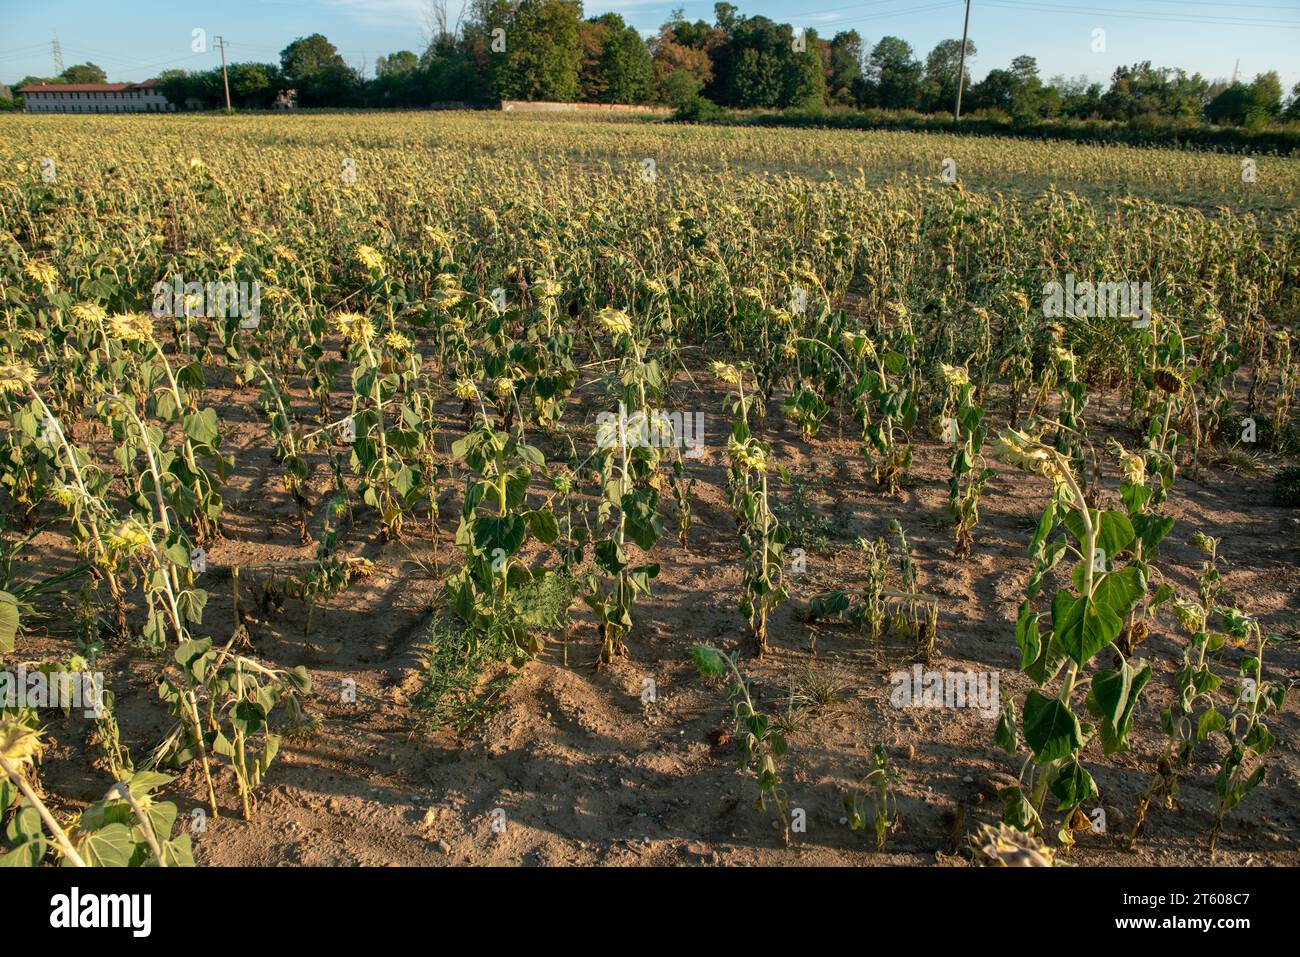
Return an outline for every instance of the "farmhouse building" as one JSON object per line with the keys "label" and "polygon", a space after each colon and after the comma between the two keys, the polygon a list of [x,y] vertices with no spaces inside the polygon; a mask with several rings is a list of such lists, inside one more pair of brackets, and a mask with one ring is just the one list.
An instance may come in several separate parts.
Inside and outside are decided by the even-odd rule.
{"label": "farmhouse building", "polygon": [[23,96],[24,111],[32,113],[109,113],[132,112],[172,112],[176,107],[158,90],[158,80],[148,80],[140,83],[43,84],[25,86],[17,91]]}

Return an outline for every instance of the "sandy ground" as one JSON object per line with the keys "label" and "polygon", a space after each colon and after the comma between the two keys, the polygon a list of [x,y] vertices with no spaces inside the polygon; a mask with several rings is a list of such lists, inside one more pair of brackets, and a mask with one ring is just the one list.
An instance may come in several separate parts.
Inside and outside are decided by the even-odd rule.
{"label": "sandy ground", "polygon": [[[860,585],[863,565],[854,539],[885,535],[891,518],[902,522],[916,551],[922,589],[942,597],[935,670],[997,671],[1002,692],[1021,698],[1031,684],[1019,671],[1012,626],[1030,564],[1024,552],[1047,491],[1045,483],[999,464],[985,496],[973,555],[954,560],[946,506],[946,449],[918,433],[915,468],[898,497],[879,494],[865,467],[851,422],[840,435],[834,413],[818,438],[806,443],[772,403],[762,429],[810,504],[791,544],[807,550],[807,571],[791,578],[792,600],[774,614],[769,656],[754,662],[739,613],[740,553],[725,499],[722,395],[710,386],[683,401],[709,415],[707,452],[687,466],[699,483],[688,550],[668,531],[654,553],[663,568],[652,597],[639,602],[628,658],[598,670],[593,621],[579,601],[568,625],[505,693],[499,713],[464,733],[423,734],[410,696],[420,688],[427,630],[441,577],[432,574],[429,524],[409,523],[404,541],[385,544],[363,508],[343,538],[342,552],[371,558],[377,571],[316,610],[311,647],[303,641],[304,608],[296,602],[250,626],[254,655],[277,666],[307,665],[317,688],[310,707],[324,719],[318,735],[286,746],[270,774],[253,821],[241,821],[231,774],[219,776],[222,816],[195,837],[197,859],[207,865],[822,864],[964,864],[965,836],[1000,814],[996,776],[1020,771],[992,742],[995,719],[974,710],[900,710],[889,705],[890,673],[910,666],[911,649],[886,639],[878,649],[848,625],[802,623],[794,610],[824,588]],[[1168,509],[1177,521],[1159,568],[1178,587],[1192,589],[1202,557],[1190,539],[1196,529],[1222,538],[1226,596],[1277,630],[1295,630],[1300,602],[1300,513],[1267,504],[1269,477],[1209,466],[1196,479],[1181,473]],[[1157,670],[1139,708],[1132,752],[1103,759],[1094,745],[1086,757],[1108,807],[1110,834],[1083,834],[1070,859],[1078,864],[1208,864],[1217,744],[1202,745],[1172,812],[1154,810],[1135,854],[1120,846],[1162,740],[1157,718],[1182,648],[1170,615],[1162,613],[1142,650]],[[771,816],[754,809],[754,780],[736,773],[723,689],[696,676],[688,652],[698,642],[740,649],[761,710],[779,711],[789,686],[811,665],[846,688],[843,702],[812,717],[793,737],[780,773],[790,806],[806,811],[806,831],[785,838]],[[313,556],[313,546],[302,546],[252,391],[211,390],[238,466],[227,490],[224,539],[209,549],[210,568]],[[1216,861],[1232,865],[1300,863],[1296,701],[1271,723],[1278,740],[1267,782],[1229,816]],[[114,645],[106,656],[109,686],[116,691],[124,737],[139,761],[166,731],[169,722],[152,686],[158,664],[140,651]],[[65,811],[100,796],[111,782],[89,742],[88,721],[58,717],[47,726],[56,743],[42,765],[45,785]],[[876,745],[887,746],[895,770],[899,822],[883,852],[844,824],[843,797],[861,780]],[[212,592],[202,632],[224,643],[233,627],[229,579],[214,573],[200,583]],[[33,659],[70,653],[56,621],[45,623],[19,647]],[[462,485],[444,485],[442,571],[459,560],[451,543]],[[193,765],[168,790],[184,813],[203,804],[202,773]],[[1294,683],[1300,658],[1294,643],[1269,655],[1267,676]],[[1095,395],[1089,416],[1094,435],[1121,434],[1113,400],[1099,413]],[[318,455],[312,481],[317,505],[329,488],[329,470]],[[999,388],[989,411],[994,428],[1006,424]],[[42,562],[61,554],[63,543],[45,535]],[[591,422],[597,405],[589,403],[565,419]],[[356,683],[356,703],[342,701],[345,678]],[[655,682],[655,702],[641,701],[646,678]],[[1243,653],[1227,649],[1225,666]]]}

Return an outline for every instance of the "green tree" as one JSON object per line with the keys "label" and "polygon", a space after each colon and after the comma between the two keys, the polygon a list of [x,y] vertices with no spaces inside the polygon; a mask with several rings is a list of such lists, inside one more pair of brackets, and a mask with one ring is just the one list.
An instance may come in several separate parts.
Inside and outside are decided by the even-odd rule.
{"label": "green tree", "polygon": [[661,95],[665,102],[679,110],[684,110],[699,94],[703,85],[699,79],[689,71],[683,69],[676,71],[668,76],[662,84]]}
{"label": "green tree", "polygon": [[324,36],[317,33],[304,38],[299,38],[290,43],[281,53],[281,68],[286,81],[292,85],[302,84],[314,76],[328,71],[346,68],[346,64],[334,45]]}
{"label": "green tree", "polygon": [[826,81],[828,97],[833,103],[851,103],[854,97],[854,92],[862,77],[863,44],[860,35],[854,30],[838,32],[829,43],[829,66]]}
{"label": "green tree", "polygon": [[1055,97],[1050,97],[1046,94],[1040,78],[1036,59],[1028,55],[1020,55],[1013,59],[1010,68],[1010,73],[1014,80],[1010,106],[1010,111],[1015,121],[1023,123],[1040,119],[1049,112],[1049,102],[1053,103],[1051,109],[1058,110],[1059,106]]}
{"label": "green tree", "polygon": [[1281,112],[1282,88],[1277,71],[1270,71],[1257,75],[1247,89],[1247,122],[1257,119],[1272,119]]}
{"label": "green tree", "polygon": [[412,51],[402,50],[391,54],[386,57],[381,55],[376,62],[376,77],[398,76],[415,71],[419,66],[419,58]]}
{"label": "green tree", "polygon": [[1237,82],[1223,88],[1210,100],[1205,109],[1205,116],[1211,123],[1228,125],[1244,123],[1248,105],[1248,92],[1245,84]]}
{"label": "green tree", "polygon": [[1060,104],[1060,114],[1068,118],[1087,119],[1099,116],[1102,108],[1102,88],[1100,84],[1091,82],[1085,74],[1071,79],[1058,74],[1050,80],[1049,87],[1056,91]]}
{"label": "green tree", "polygon": [[67,68],[60,74],[60,78],[63,82],[77,84],[98,84],[107,83],[108,79],[104,70],[90,62],[74,65]]}
{"label": "green tree", "polygon": [[299,102],[305,106],[351,106],[360,104],[363,85],[360,77],[345,62],[333,44],[321,34],[313,34],[305,38],[296,39],[281,52],[281,68],[286,86],[297,90]]}
{"label": "green tree", "polygon": [[520,0],[510,13],[505,35],[505,49],[496,75],[497,95],[502,99],[573,101],[577,99],[580,58],[579,29],[580,4],[569,0]]}
{"label": "green tree", "polygon": [[605,50],[610,31],[605,17],[588,19],[579,23],[578,32],[580,54],[579,73],[579,100],[591,102],[598,102],[604,99],[606,84],[604,65]]}
{"label": "green tree", "polygon": [[249,63],[233,63],[227,68],[232,102],[243,108],[252,109],[266,109],[270,107],[280,87],[280,78],[279,69],[273,64]]}
{"label": "green tree", "polygon": [[1300,83],[1297,83],[1292,89],[1287,103],[1281,118],[1286,121],[1291,122],[1300,120]]}
{"label": "green tree", "polygon": [[744,19],[740,14],[737,6],[728,2],[719,2],[714,5],[716,28],[725,36],[730,36],[737,25]]}
{"label": "green tree", "polygon": [[607,29],[601,62],[604,90],[603,101],[613,103],[640,103],[648,101],[651,95],[654,73],[651,55],[646,43],[636,29],[624,23],[618,14],[606,14]]}
{"label": "green tree", "polygon": [[1205,107],[1205,116],[1212,123],[1226,125],[1262,124],[1277,116],[1281,111],[1281,85],[1277,73],[1272,71],[1257,76],[1249,85],[1238,82],[1225,87],[1214,96]]}
{"label": "green tree", "polygon": [[1018,83],[1016,76],[1009,70],[996,68],[991,70],[981,81],[970,88],[968,101],[970,110],[989,109],[997,110],[1010,114]]}
{"label": "green tree", "polygon": [[815,110],[824,108],[827,100],[827,91],[824,66],[821,56],[821,42],[815,30],[809,29],[797,37],[792,28],[782,24],[782,32],[789,30],[790,40],[789,51],[783,59],[783,86],[781,106]]}
{"label": "green tree", "polygon": [[906,41],[891,35],[881,39],[873,49],[867,61],[864,87],[861,105],[897,109],[919,107],[920,87],[923,70],[922,64],[915,58],[912,48]]}
{"label": "green tree", "polygon": [[797,36],[790,24],[778,24],[765,17],[736,17],[714,55],[714,78],[708,89],[710,98],[723,105],[740,108],[804,106],[821,106],[825,101],[825,83],[819,40],[812,30]]}
{"label": "green tree", "polygon": [[[928,112],[951,111],[955,103],[962,48],[961,40],[948,39],[937,44],[927,57],[921,89],[920,102],[921,108]],[[968,65],[977,53],[973,42],[967,39],[965,60]],[[968,68],[964,70],[966,87],[970,85],[970,73]]]}

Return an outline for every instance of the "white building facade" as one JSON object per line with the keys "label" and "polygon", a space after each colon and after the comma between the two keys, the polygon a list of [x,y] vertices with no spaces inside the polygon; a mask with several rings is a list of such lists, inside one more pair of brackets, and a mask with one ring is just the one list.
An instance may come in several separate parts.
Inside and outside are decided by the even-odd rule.
{"label": "white building facade", "polygon": [[29,85],[17,91],[23,96],[23,111],[31,113],[110,113],[133,112],[172,112],[176,109],[158,88],[156,79],[140,83],[70,84]]}

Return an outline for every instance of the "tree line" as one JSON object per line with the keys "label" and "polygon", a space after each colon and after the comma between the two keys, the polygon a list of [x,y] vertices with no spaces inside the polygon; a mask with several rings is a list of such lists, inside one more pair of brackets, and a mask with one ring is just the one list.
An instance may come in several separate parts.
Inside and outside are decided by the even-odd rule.
{"label": "tree line", "polygon": [[[279,63],[232,63],[227,70],[231,99],[238,109],[268,109],[282,90],[294,89],[299,105],[309,107],[425,107],[442,102],[485,106],[509,99],[671,105],[687,118],[706,119],[723,108],[822,111],[835,107],[940,113],[953,109],[962,57],[961,40],[942,40],[922,60],[905,39],[886,35],[869,48],[857,30],[840,31],[829,38],[760,16],[744,16],[733,3],[715,3],[713,22],[687,20],[678,9],[648,40],[615,12],[585,19],[576,0],[472,0],[463,21],[450,23],[441,4],[422,53],[402,49],[377,59],[373,76],[347,63],[328,39],[318,33],[292,41],[282,52]],[[1023,55],[972,84],[969,65],[978,54],[975,42],[966,41],[963,111],[1023,124],[1054,120],[1191,121],[1250,127],[1300,119],[1300,83],[1285,98],[1277,72],[1269,71],[1247,82],[1215,80],[1177,68],[1157,68],[1149,61],[1116,68],[1107,87],[1083,77],[1042,79],[1035,57]],[[174,103],[214,108],[224,104],[223,77],[220,68],[200,72],[168,71],[159,77],[162,90]],[[103,82],[85,78],[93,64],[69,68],[61,79],[26,78],[19,82]]]}

